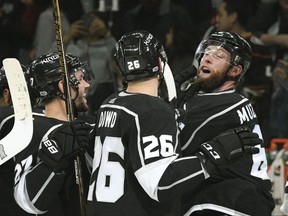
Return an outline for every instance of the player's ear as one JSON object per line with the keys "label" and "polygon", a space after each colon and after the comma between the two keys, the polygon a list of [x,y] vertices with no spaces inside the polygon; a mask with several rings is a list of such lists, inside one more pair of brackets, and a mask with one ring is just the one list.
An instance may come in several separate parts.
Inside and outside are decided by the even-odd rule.
{"label": "player's ear", "polygon": [[228,75],[232,77],[236,77],[237,76],[241,73],[243,69],[241,65],[236,65],[238,66],[234,66],[229,70]]}
{"label": "player's ear", "polygon": [[63,82],[61,79],[58,83],[58,87],[61,93],[64,94],[64,89]]}
{"label": "player's ear", "polygon": [[[61,79],[58,83],[58,87],[60,92],[64,95],[64,85],[62,80]],[[72,93],[73,95],[72,91],[74,91],[75,93],[75,89],[74,88],[70,88],[71,97],[72,95],[73,97]]]}
{"label": "player's ear", "polygon": [[11,106],[12,105],[12,101],[10,91],[8,88],[4,88],[2,93],[4,102],[7,106]]}

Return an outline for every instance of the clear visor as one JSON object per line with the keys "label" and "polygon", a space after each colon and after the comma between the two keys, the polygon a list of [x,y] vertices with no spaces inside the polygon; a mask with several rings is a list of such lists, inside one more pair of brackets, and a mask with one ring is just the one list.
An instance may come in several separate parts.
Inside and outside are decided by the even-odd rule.
{"label": "clear visor", "polygon": [[234,66],[235,65],[231,64],[231,53],[226,45],[217,41],[216,41],[208,40],[210,41],[205,41],[201,42],[196,51],[195,55],[198,61],[202,61],[208,59],[219,62],[224,62],[232,66]]}
{"label": "clear visor", "polygon": [[83,75],[84,75],[83,78],[87,83],[91,84],[94,80],[95,76],[94,78],[94,74],[92,70],[88,64],[86,63],[85,63],[79,67],[74,70],[77,71],[79,70],[82,71]]}

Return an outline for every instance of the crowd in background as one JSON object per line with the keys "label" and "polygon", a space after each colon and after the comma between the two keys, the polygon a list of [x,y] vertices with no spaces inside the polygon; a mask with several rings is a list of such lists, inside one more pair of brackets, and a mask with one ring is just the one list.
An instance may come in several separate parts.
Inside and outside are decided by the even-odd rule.
{"label": "crowd in background", "polygon": [[[90,114],[94,113],[99,107],[105,97],[121,88],[121,83],[114,65],[112,54],[116,41],[124,34],[131,31],[141,29],[147,30],[157,37],[163,44],[167,53],[172,72],[176,74],[188,67],[193,63],[194,54],[200,41],[216,30],[231,31],[238,33],[254,44],[252,48],[254,52],[255,63],[245,75],[244,80],[239,88],[242,93],[251,100],[263,131],[266,147],[268,147],[271,139],[275,137],[288,138],[288,93],[273,80],[273,72],[279,59],[288,60],[288,0],[235,0],[235,4],[223,6],[223,0],[122,0],[116,1],[88,0],[59,0],[62,18],[63,38],[66,51],[75,55],[82,61],[87,61],[94,73],[95,79],[88,96]],[[22,64],[27,65],[38,56],[53,51],[57,51],[55,40],[52,0],[0,0],[0,60],[9,57],[17,57]]]}

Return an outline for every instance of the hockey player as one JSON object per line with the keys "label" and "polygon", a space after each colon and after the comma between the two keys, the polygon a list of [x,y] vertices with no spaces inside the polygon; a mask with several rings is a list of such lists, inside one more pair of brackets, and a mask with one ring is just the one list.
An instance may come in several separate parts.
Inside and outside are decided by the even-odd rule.
{"label": "hockey player", "polygon": [[[189,74],[184,72],[174,79],[178,85],[182,82],[182,88],[186,89],[185,93],[180,91],[179,95],[183,94],[187,94],[185,100],[189,100],[184,104],[184,108],[187,112],[187,117],[184,121],[185,126],[180,135],[183,154],[184,156],[192,155],[199,147],[202,143],[207,141],[230,128],[234,128],[240,126],[247,126],[262,138],[261,132],[256,115],[249,100],[236,92],[235,89],[238,82],[250,66],[252,52],[249,44],[242,37],[235,33],[225,32],[217,32],[212,34],[209,38],[201,42],[196,52],[196,57],[199,64],[197,70]],[[219,168],[219,173],[212,176],[203,182],[199,188],[184,196],[184,210],[185,215],[239,215],[270,216],[274,206],[274,202],[270,192],[271,188],[271,183],[267,174],[267,164],[264,146],[259,144],[258,146],[260,153],[256,155],[247,156],[226,167]],[[197,78],[183,83],[184,76],[194,77],[197,72]]]}
{"label": "hockey player", "polygon": [[[116,95],[113,95],[104,102],[98,111],[98,118],[95,126],[96,132],[94,152],[93,169],[88,193],[87,216],[98,215],[135,215],[139,216],[158,215],[180,215],[180,195],[186,191],[195,188],[210,174],[216,171],[216,165],[222,165],[228,163],[244,154],[251,154],[256,153],[251,145],[261,142],[259,138],[251,139],[255,134],[243,128],[230,131],[200,146],[199,156],[181,157],[180,144],[178,140],[179,130],[175,112],[164,100],[158,97],[158,87],[163,78],[163,68],[162,64],[167,62],[166,56],[162,46],[154,36],[145,31],[135,31],[122,36],[116,45],[115,58],[120,70],[125,86],[125,90]],[[239,138],[243,137],[243,143]]]}
{"label": "hockey player", "polygon": [[[84,155],[87,144],[88,135],[86,132],[92,127],[82,121],[78,121],[67,123],[67,117],[63,83],[61,78],[61,74],[59,62],[59,57],[57,53],[51,53],[39,57],[31,63],[29,69],[32,79],[33,87],[39,92],[38,101],[44,105],[45,109],[45,116],[34,116],[34,128],[32,140],[27,148],[17,155],[17,163],[15,169],[15,176],[14,197],[18,204],[27,212],[31,214],[60,215],[75,215],[79,214],[79,203],[78,186],[76,185],[74,163],[75,155],[78,154],[82,162],[83,182],[88,183],[90,175],[86,167],[86,161]],[[87,111],[86,92],[90,86],[91,76],[91,71],[87,70],[84,63],[80,62],[76,57],[70,54],[66,54],[66,59],[68,78],[71,90],[71,98],[75,106],[75,111]],[[52,139],[59,140],[65,140],[63,145],[56,145]],[[76,138],[75,134],[79,135]]]}

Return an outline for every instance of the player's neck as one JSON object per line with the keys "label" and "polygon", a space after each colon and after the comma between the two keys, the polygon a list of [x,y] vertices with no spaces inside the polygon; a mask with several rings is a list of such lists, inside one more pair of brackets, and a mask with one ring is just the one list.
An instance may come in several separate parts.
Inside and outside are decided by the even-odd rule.
{"label": "player's neck", "polygon": [[213,91],[214,93],[221,92],[233,89],[235,89],[235,81],[226,81],[225,83],[218,88]]}
{"label": "player's neck", "polygon": [[143,81],[144,80],[132,82],[128,83],[128,86],[126,91],[129,93],[137,93],[146,94],[148,95],[157,97],[158,95],[158,88],[159,82],[157,78],[154,78]]}
{"label": "player's neck", "polygon": [[67,115],[66,110],[65,101],[61,99],[54,99],[54,100],[49,103],[50,104],[45,105],[45,116],[48,117],[53,118],[64,121],[67,121]]}

